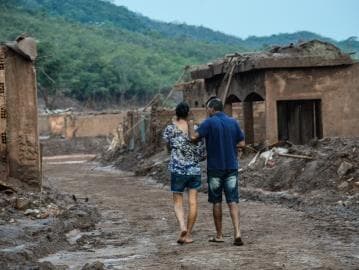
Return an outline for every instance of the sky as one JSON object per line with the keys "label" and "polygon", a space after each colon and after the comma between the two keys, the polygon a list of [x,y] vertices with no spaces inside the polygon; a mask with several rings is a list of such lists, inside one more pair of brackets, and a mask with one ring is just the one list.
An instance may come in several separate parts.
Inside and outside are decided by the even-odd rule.
{"label": "sky", "polygon": [[125,6],[132,10],[150,18],[166,22],[174,22],[200,26],[200,25],[232,35],[242,38],[250,36],[265,36],[282,33],[291,33],[304,30],[313,32],[338,40],[342,40],[352,36],[359,36],[359,0],[111,0],[116,4]]}

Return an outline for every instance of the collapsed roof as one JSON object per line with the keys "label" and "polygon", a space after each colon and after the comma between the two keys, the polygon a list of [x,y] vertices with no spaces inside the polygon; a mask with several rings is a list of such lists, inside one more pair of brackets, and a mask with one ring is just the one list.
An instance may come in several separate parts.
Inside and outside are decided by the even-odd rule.
{"label": "collapsed roof", "polygon": [[332,44],[317,40],[313,40],[304,43],[292,44],[283,47],[277,46],[268,51],[263,52],[245,53],[237,53],[230,55],[211,63],[194,67],[191,71],[192,79],[205,79],[228,72],[232,69],[234,73],[247,72],[245,71],[274,68],[287,68],[310,67],[336,66],[343,65],[349,65],[354,63],[349,54],[345,54],[338,48]]}

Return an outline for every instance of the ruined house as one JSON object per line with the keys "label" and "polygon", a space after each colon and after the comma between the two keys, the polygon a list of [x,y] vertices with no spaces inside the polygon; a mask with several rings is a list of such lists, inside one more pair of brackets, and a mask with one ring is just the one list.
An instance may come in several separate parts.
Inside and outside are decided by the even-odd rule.
{"label": "ruined house", "polygon": [[7,43],[0,45],[0,108],[1,112],[0,119],[0,132],[1,136],[0,147],[0,180],[2,185],[14,187],[21,186],[26,186],[38,189],[41,187],[41,163],[38,138],[37,111],[37,94],[35,68],[33,62],[36,57],[36,43],[32,38],[24,37],[19,37],[15,42]]}
{"label": "ruined house", "polygon": [[191,72],[192,81],[178,86],[184,91],[184,99],[188,101],[192,107],[204,107],[207,100],[213,96],[221,97],[225,102],[225,110],[228,114],[232,114],[232,105],[240,106],[242,119],[247,143],[260,142],[271,144],[283,140],[287,140],[297,144],[304,144],[315,138],[330,137],[359,137],[359,63],[353,61],[350,55],[343,53],[334,45],[324,42],[314,40],[308,42],[282,47],[274,47],[271,51],[254,53],[234,54],[209,64],[195,67]]}

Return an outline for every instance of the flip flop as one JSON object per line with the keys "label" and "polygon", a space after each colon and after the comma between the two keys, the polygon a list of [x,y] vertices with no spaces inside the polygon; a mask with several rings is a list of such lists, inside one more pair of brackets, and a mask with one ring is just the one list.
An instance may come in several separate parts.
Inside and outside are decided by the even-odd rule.
{"label": "flip flop", "polygon": [[219,243],[223,243],[224,241],[223,237],[222,239],[219,239],[215,237],[212,237],[207,241],[212,242]]}
{"label": "flip flop", "polygon": [[241,246],[245,244],[243,242],[241,238],[242,237],[239,237],[235,238],[235,239],[233,243],[233,245],[237,246]]}

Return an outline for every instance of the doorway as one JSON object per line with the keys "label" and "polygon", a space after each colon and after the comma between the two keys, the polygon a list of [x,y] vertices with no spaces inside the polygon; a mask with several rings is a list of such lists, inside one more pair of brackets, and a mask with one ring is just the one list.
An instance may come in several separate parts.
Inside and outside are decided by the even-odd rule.
{"label": "doorway", "polygon": [[285,141],[287,140],[295,144],[305,144],[316,138],[322,138],[322,131],[321,108],[321,100],[293,100],[289,101],[277,101],[278,125],[278,137],[279,141]]}

